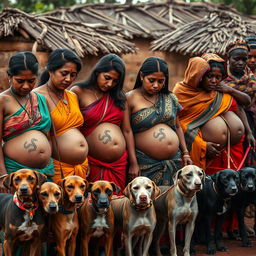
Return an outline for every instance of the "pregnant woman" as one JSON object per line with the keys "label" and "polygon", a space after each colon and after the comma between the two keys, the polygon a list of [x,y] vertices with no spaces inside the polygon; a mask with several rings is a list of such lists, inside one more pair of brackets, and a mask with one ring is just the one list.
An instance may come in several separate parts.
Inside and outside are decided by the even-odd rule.
{"label": "pregnant woman", "polygon": [[38,66],[38,62],[35,56],[30,52],[20,52],[10,58],[7,74],[9,78],[10,88],[0,94],[0,133],[2,146],[0,149],[0,175],[11,173],[23,168],[27,168],[36,170],[49,176],[49,178],[54,175],[53,165],[51,157],[51,146],[48,139],[48,134],[51,127],[51,118],[47,106],[45,97],[39,93],[31,92],[37,82]]}
{"label": "pregnant woman", "polygon": [[170,185],[172,181],[172,177],[177,170],[181,168],[182,162],[180,150],[181,148],[184,164],[192,164],[186,145],[182,129],[179,123],[178,114],[181,108],[177,100],[176,96],[171,93],[168,89],[168,68],[167,64],[163,59],[155,57],[149,57],[142,65],[138,73],[134,88],[134,90],[130,91],[127,95],[128,102],[131,115],[131,120],[132,128],[134,133],[136,149],[136,153],[142,176],[148,177],[158,185]]}
{"label": "pregnant woman", "polygon": [[[246,105],[250,104],[250,100],[249,96],[221,83],[226,73],[224,60],[214,54],[206,54],[201,57],[190,58],[183,82],[175,84],[174,92],[183,108],[180,115],[180,121],[183,128],[186,140],[193,162],[197,165],[206,170],[206,174],[212,174],[221,169],[228,168],[228,157],[230,160],[230,168],[237,169],[243,157],[243,149],[242,144],[245,128],[248,124],[245,114],[240,112],[236,102],[242,105]],[[228,131],[231,133],[229,138]],[[228,144],[230,149],[230,154],[228,148]]]}
{"label": "pregnant woman", "polygon": [[131,179],[137,176],[139,173],[134,147],[134,141],[129,119],[128,109],[125,95],[122,89],[125,75],[125,68],[124,63],[121,58],[114,54],[108,54],[100,59],[96,65],[87,81],[80,83],[72,88],[72,91],[76,93],[79,99],[81,111],[84,117],[84,124],[81,130],[85,137],[89,145],[89,156],[90,174],[88,178],[89,181],[104,180],[112,181],[118,185],[123,190],[125,186],[128,160],[129,158],[129,169],[128,174]]}
{"label": "pregnant woman", "polygon": [[77,175],[85,178],[88,166],[87,156],[88,150],[88,144],[78,128],[83,125],[83,117],[80,111],[77,96],[68,90],[67,89],[75,80],[81,68],[81,64],[80,60],[75,53],[68,49],[57,49],[52,52],[49,57],[45,72],[41,76],[40,85],[42,85],[35,90],[46,97],[50,111],[54,129],[53,133],[51,134],[53,143],[53,150],[52,154],[54,161],[55,176],[53,178],[54,182],[56,182],[62,178],[72,175]]}

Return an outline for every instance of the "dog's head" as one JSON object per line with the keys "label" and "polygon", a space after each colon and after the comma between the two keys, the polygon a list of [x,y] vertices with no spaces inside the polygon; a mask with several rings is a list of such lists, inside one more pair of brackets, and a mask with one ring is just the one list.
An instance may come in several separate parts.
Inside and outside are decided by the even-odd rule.
{"label": "dog's head", "polygon": [[60,200],[62,196],[62,188],[58,185],[52,182],[46,182],[42,184],[42,185],[39,189],[38,193],[39,201],[42,205],[43,208],[45,212],[50,214],[54,214],[59,211],[59,207],[58,205]]}
{"label": "dog's head", "polygon": [[239,173],[240,179],[240,186],[243,191],[250,192],[254,192],[256,189],[256,169],[254,168],[249,167],[245,167],[245,168],[240,169],[238,173]]}
{"label": "dog's head", "polygon": [[239,174],[238,172],[231,169],[225,169],[218,172],[213,175],[211,175],[211,177],[215,183],[218,193],[220,193],[225,196],[235,196],[233,195],[237,194],[239,185]]}
{"label": "dog's head", "polygon": [[6,188],[9,189],[12,187],[14,188],[16,192],[18,197],[29,197],[33,195],[36,191],[37,187],[41,185],[45,182],[47,178],[45,175],[38,172],[34,170],[26,169],[21,169],[8,175],[3,179],[3,183]]}
{"label": "dog's head", "polygon": [[74,204],[81,204],[84,202],[85,194],[86,191],[88,187],[88,182],[84,179],[79,176],[68,176],[58,182],[58,184],[63,190],[63,198]]}
{"label": "dog's head", "polygon": [[90,183],[89,184],[88,192],[91,192],[91,196],[92,200],[98,209],[100,211],[109,208],[110,204],[111,198],[114,192],[117,194],[121,191],[120,190],[118,186],[115,183],[103,180],[98,180],[100,181],[97,181]]}
{"label": "dog's head", "polygon": [[195,165],[188,165],[177,171],[174,182],[175,184],[179,183],[183,186],[185,190],[192,191],[200,191],[202,188],[202,181],[203,181],[205,177],[205,173],[204,170]]}
{"label": "dog's head", "polygon": [[129,199],[134,201],[137,206],[139,205],[143,206],[144,205],[149,205],[153,199],[154,200],[160,193],[160,190],[153,181],[148,178],[143,176],[139,176],[132,180],[126,187],[124,191],[124,195],[129,198]]}

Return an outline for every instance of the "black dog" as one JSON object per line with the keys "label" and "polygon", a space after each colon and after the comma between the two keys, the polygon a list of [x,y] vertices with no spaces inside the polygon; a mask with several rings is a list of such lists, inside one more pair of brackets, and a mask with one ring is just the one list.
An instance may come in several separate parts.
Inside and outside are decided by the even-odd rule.
{"label": "black dog", "polygon": [[[203,190],[197,193],[197,197],[199,212],[198,218],[196,223],[196,227],[195,236],[201,237],[205,234],[205,240],[208,254],[216,254],[216,249],[220,251],[226,251],[226,249],[221,243],[221,237],[222,239],[221,231],[224,212],[225,214],[230,207],[231,203],[231,198],[238,192],[239,180],[239,174],[235,171],[230,169],[221,170],[221,171],[211,176],[207,176],[203,185]],[[213,216],[216,216],[216,222],[214,236],[215,236],[216,248],[213,246],[213,242],[211,238],[211,224]],[[194,248],[191,247],[192,252]]]}
{"label": "black dog", "polygon": [[248,238],[244,221],[245,211],[246,207],[251,204],[256,204],[256,168],[246,167],[238,171],[240,179],[240,187],[239,192],[233,199],[234,205],[237,211],[239,227],[240,236],[242,240],[242,246],[248,247],[252,246],[251,242]]}

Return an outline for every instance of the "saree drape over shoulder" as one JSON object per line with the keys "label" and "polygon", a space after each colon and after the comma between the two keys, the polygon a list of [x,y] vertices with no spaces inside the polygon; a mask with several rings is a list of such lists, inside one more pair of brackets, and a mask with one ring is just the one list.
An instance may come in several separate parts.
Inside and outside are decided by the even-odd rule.
{"label": "saree drape over shoulder", "polygon": [[[83,122],[84,122],[83,117],[80,111],[78,100],[74,93],[66,90],[64,92],[64,100],[59,101],[54,109],[52,109],[51,114],[52,121],[54,125],[56,132],[56,136],[59,136],[63,134],[67,131],[74,128],[78,128],[82,126]],[[54,159],[55,176],[53,177],[53,181],[56,182],[62,178],[61,169],[62,169],[64,177],[72,175],[76,175],[80,176],[85,179],[86,178],[86,174],[88,167],[88,163],[87,158],[82,164],[76,165],[72,165],[65,163],[63,159]],[[64,102],[64,101],[68,103],[66,105]]]}
{"label": "saree drape over shoulder", "polygon": [[[142,109],[139,111],[131,115],[131,124],[133,132],[135,133],[144,131],[158,124],[162,123],[166,124],[171,127],[175,132],[176,128],[176,117],[178,112],[180,111],[181,107],[177,100],[176,96],[170,93],[171,94],[160,94],[157,102],[154,106]],[[181,155],[179,149],[174,158],[160,161],[153,158],[147,155],[143,152],[137,149],[136,150],[136,154],[138,163],[141,171],[141,175],[149,177],[152,180],[158,185],[171,185],[172,176],[177,170],[181,168]]]}
{"label": "saree drape over shoulder", "polygon": [[[41,131],[46,134],[50,131],[51,125],[51,119],[50,114],[48,110],[45,97],[39,93],[31,92],[31,98],[31,102],[30,101],[28,100],[24,107],[26,111],[22,108],[21,108],[10,116],[3,120],[3,141],[7,141],[20,135],[28,131],[32,130],[36,130]],[[4,157],[5,165],[7,172],[11,173],[23,168],[33,169],[45,174],[49,177],[54,176],[53,162],[51,158],[48,165],[42,169],[37,169],[28,167],[21,164],[7,157]],[[29,119],[28,113],[33,119]],[[31,109],[31,103],[32,102],[32,107]]]}
{"label": "saree drape over shoulder", "polygon": [[[80,130],[86,137],[101,123],[107,122],[121,126],[124,116],[124,112],[120,108],[116,106],[113,99],[106,93],[103,97],[91,104],[86,107],[80,109],[84,117],[84,124]],[[115,182],[121,189],[122,192],[125,187],[126,177],[126,173],[128,161],[128,155],[126,150],[123,155],[117,160],[113,162],[109,163],[104,162],[100,161],[89,155],[88,154],[88,159],[90,168],[90,172],[88,180],[93,182],[97,180],[106,180]]]}
{"label": "saree drape over shoulder", "polygon": [[206,143],[203,139],[200,127],[210,120],[228,111],[232,103],[233,98],[228,94],[224,94],[216,91],[206,92],[199,88],[199,84],[203,76],[210,68],[208,62],[204,59],[200,57],[190,58],[185,74],[184,80],[181,82],[176,84],[173,91],[183,108],[179,116],[180,123],[184,132],[186,142],[192,160],[194,164],[199,166],[204,169],[206,168]]}

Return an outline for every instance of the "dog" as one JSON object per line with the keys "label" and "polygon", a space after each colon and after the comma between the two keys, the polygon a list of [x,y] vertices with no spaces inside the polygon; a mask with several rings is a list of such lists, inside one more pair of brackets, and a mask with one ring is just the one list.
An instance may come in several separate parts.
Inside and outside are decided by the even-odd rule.
{"label": "dog", "polygon": [[86,191],[88,187],[88,182],[84,179],[78,176],[66,176],[63,180],[59,181],[58,186],[59,184],[63,191],[63,196],[61,202],[59,206],[59,210],[56,214],[52,214],[50,222],[51,222],[50,229],[54,236],[56,240],[56,250],[59,256],[64,256],[66,255],[71,256],[75,255],[76,245],[76,239],[79,227],[77,211],[77,208],[83,204],[85,196]]}
{"label": "dog", "polygon": [[247,235],[247,232],[245,222],[244,223],[245,211],[246,207],[252,204],[256,205],[256,168],[246,167],[244,168],[243,168],[238,171],[240,179],[240,185],[239,192],[233,199],[234,205],[237,212],[239,227],[239,231],[242,242],[242,246],[247,247],[253,246]]}
{"label": "dog", "polygon": [[[203,189],[197,195],[199,214],[196,226],[196,235],[200,235],[197,237],[201,237],[205,235],[205,241],[207,249],[207,254],[215,254],[217,249],[219,251],[224,251],[228,250],[222,245],[221,237],[222,239],[221,230],[224,216],[226,212],[230,209],[231,205],[231,198],[236,195],[238,191],[239,181],[239,173],[231,169],[224,169],[210,176],[207,176],[203,185]],[[213,216],[216,216],[216,221],[214,233],[215,240],[216,244],[216,249],[215,247],[211,238],[211,224]]]}
{"label": "dog", "polygon": [[15,255],[15,251],[19,246],[23,245],[25,246],[23,251],[24,255],[36,256],[40,250],[41,246],[41,236],[45,223],[44,217],[39,205],[36,194],[37,187],[46,181],[47,177],[39,172],[27,169],[21,169],[6,176],[3,180],[4,186],[8,189],[13,189],[16,191],[14,195],[0,193],[0,228],[5,233],[4,242],[4,250],[5,256],[10,256]]}
{"label": "dog", "polygon": [[148,255],[148,250],[152,240],[153,231],[155,227],[156,223],[156,216],[153,204],[153,200],[160,194],[160,190],[153,181],[146,177],[139,176],[132,180],[126,187],[124,191],[125,197],[116,198],[111,201],[115,217],[115,225],[123,227],[126,256],[130,256],[134,255],[133,250],[137,244],[138,255],[143,256]]}
{"label": "dog", "polygon": [[[87,256],[89,255],[89,243],[92,237],[104,239],[105,237],[105,255],[110,256],[112,252],[112,248],[114,228],[114,216],[110,202],[114,191],[117,195],[120,191],[118,186],[112,182],[109,182],[104,180],[100,180],[89,184],[87,192],[90,192],[90,196],[85,200],[85,202],[79,210],[80,233],[81,237],[82,251],[82,255]],[[99,246],[96,246],[95,255],[98,255],[97,251]]]}
{"label": "dog", "polygon": [[42,184],[38,192],[38,195],[39,201],[46,214],[55,214],[57,213],[59,209],[59,205],[61,198],[62,194],[62,190],[60,186],[52,182],[46,182]]}
{"label": "dog", "polygon": [[198,212],[196,193],[202,189],[202,180],[204,179],[205,175],[204,171],[200,168],[194,165],[188,165],[177,171],[174,182],[174,185],[170,187],[164,186],[160,187],[162,193],[154,202],[157,218],[157,223],[154,231],[152,244],[151,248],[155,249],[154,255],[160,256],[162,255],[160,249],[159,242],[167,222],[168,224],[168,230],[171,248],[170,251],[171,256],[177,256],[176,243],[175,239],[176,233],[176,226],[179,224],[186,224],[185,235],[185,245],[183,251],[185,256],[190,256],[190,243],[194,228],[195,222]]}

